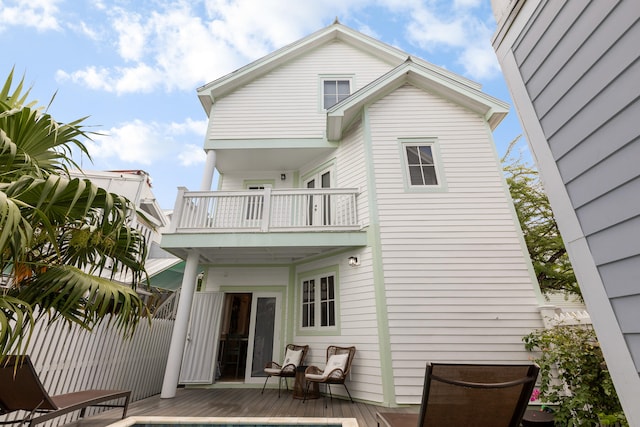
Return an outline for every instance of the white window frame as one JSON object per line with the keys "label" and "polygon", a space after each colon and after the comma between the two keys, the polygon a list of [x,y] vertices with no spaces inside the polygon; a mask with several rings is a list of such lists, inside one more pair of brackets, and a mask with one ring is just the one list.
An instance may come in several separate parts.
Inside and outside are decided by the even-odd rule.
{"label": "white window frame", "polygon": [[[354,84],[354,80],[352,75],[326,75],[320,76],[319,89],[319,103],[321,111],[326,111],[339,102],[343,99],[349,96],[353,93]],[[324,89],[325,85],[325,82],[330,82],[334,82],[345,81],[349,83],[349,94],[328,107],[325,107],[325,93]]]}
{"label": "white window frame", "polygon": [[[332,270],[323,270],[310,274],[306,274],[299,278],[299,320],[298,324],[300,333],[327,332],[333,333],[338,330],[339,316],[339,302],[338,298],[339,294],[338,275],[336,271]],[[327,298],[323,300],[321,283],[323,279],[332,280],[333,288],[333,298],[330,297],[330,292],[327,292]],[[305,284],[314,283],[313,295],[310,300],[305,301]],[[305,317],[309,318],[308,313],[308,309],[305,313],[305,305],[309,307],[313,306],[314,313],[312,318],[313,324],[305,326]],[[324,301],[328,304],[325,311],[328,315],[328,325],[322,325],[322,318],[323,310],[322,305]],[[331,304],[333,307],[333,324],[329,323],[331,319],[329,317]]]}
{"label": "white window frame", "polygon": [[[440,159],[440,154],[439,145],[436,139],[432,138],[406,138],[400,140],[401,157],[403,162],[402,166],[405,179],[405,186],[407,190],[414,191],[442,191],[446,190],[446,183]],[[429,147],[431,152],[432,163],[421,165],[432,167],[434,172],[437,183],[433,184],[425,183],[423,173],[423,183],[412,184],[410,168],[418,166],[410,163],[407,152],[407,147]]]}

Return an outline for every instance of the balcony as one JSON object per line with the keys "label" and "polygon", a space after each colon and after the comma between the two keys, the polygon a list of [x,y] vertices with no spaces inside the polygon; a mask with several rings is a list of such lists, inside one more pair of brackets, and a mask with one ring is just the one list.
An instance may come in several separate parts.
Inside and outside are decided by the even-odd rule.
{"label": "balcony", "polygon": [[277,189],[266,188],[262,190],[234,191],[219,192],[180,191],[177,206],[172,223],[171,230],[178,233],[253,232],[321,231],[339,231],[358,230],[360,226],[357,219],[357,189]]}
{"label": "balcony", "polygon": [[358,219],[357,189],[271,189],[236,191],[191,191],[181,188],[178,194],[174,213],[169,231],[163,235],[162,247],[183,259],[191,250],[198,250],[204,263],[289,262],[346,248],[366,245],[366,235]]}

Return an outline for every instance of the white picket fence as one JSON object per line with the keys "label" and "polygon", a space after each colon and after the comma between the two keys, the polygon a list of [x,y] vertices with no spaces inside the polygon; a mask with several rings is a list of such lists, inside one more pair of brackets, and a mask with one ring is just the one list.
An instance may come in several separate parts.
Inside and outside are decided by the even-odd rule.
{"label": "white picket fence", "polygon": [[[88,331],[75,325],[70,326],[66,323],[58,320],[49,325],[45,319],[37,324],[26,352],[30,357],[44,387],[50,395],[54,395],[89,389],[127,389],[132,391],[131,402],[161,393],[163,379],[174,322],[170,301],[160,317],[142,319],[132,337],[124,339],[107,317],[94,331]],[[39,425],[46,427],[56,427],[73,421],[79,417],[78,411]],[[27,414],[19,411],[0,418],[0,422],[24,418]],[[86,417],[105,409],[93,408],[86,411]]]}

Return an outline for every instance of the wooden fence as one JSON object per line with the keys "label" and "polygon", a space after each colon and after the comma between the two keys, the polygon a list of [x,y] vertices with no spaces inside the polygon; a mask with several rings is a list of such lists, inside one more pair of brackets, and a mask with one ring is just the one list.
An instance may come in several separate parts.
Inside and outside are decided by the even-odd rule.
{"label": "wooden fence", "polygon": [[[74,325],[70,326],[65,322],[57,321],[49,325],[45,319],[37,324],[30,341],[27,351],[44,386],[50,395],[54,395],[89,389],[132,389],[131,402],[161,393],[163,379],[174,322],[173,317],[173,298],[150,321],[142,319],[132,337],[124,339],[109,318],[104,319],[102,323],[91,332]],[[78,411],[39,425],[46,427],[55,427],[74,421],[80,415]],[[29,414],[19,411],[0,418],[0,422],[24,418]],[[87,417],[103,409],[97,408],[87,409]]]}

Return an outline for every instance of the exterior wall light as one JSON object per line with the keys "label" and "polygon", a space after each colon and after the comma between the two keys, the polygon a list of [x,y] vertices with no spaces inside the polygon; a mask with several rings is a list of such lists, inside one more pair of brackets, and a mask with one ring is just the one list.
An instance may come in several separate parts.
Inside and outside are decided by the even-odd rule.
{"label": "exterior wall light", "polygon": [[352,267],[359,266],[360,264],[360,263],[357,257],[353,256],[348,258],[348,265]]}
{"label": "exterior wall light", "polygon": [[286,175],[285,173],[281,173],[280,177],[282,181],[286,180]]}

